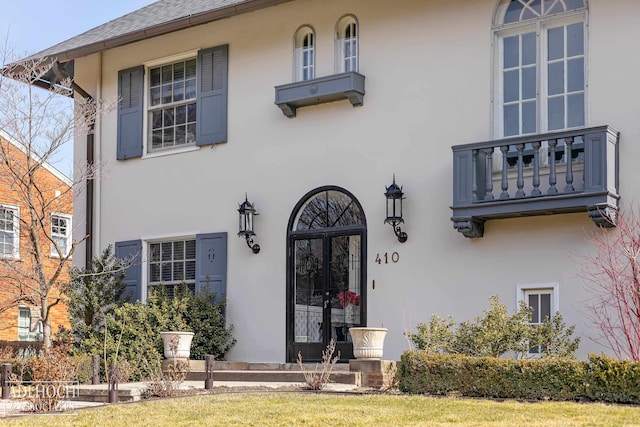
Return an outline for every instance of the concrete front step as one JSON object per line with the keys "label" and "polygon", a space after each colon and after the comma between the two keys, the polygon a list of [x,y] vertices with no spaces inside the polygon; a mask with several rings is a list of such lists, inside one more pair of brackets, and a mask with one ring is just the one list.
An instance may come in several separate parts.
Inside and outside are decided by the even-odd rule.
{"label": "concrete front step", "polygon": [[[237,371],[251,370],[264,371],[301,371],[300,366],[296,363],[267,363],[244,362],[230,361],[214,361],[214,371],[228,370]],[[191,371],[205,371],[205,360],[189,360]],[[349,364],[345,363],[340,363],[333,365],[333,371],[348,372],[349,370]],[[303,363],[304,369],[311,370],[320,365],[315,363]]]}
{"label": "concrete front step", "polygon": [[[256,382],[301,383],[306,381],[302,370],[321,373],[323,368],[322,364],[306,363],[301,367],[297,364],[291,363],[257,363],[226,361],[215,361],[213,368],[213,381],[244,382]],[[349,364],[333,364],[330,382],[361,387],[372,387],[377,388],[390,386],[395,378],[396,362],[392,361],[372,360],[350,360]],[[201,360],[189,360],[190,369],[186,379],[192,381],[202,381],[206,380],[205,361]],[[166,359],[163,363],[163,369],[169,363]]]}
{"label": "concrete front step", "polygon": [[[300,365],[292,363],[257,363],[226,361],[214,361],[213,377],[214,381],[259,382],[306,382]],[[361,385],[361,372],[350,372],[348,364],[335,364],[332,368],[332,373],[330,377],[331,382],[342,384]],[[187,376],[187,380],[194,381],[204,381],[206,377],[205,366],[205,360],[189,360],[190,370]],[[304,369],[310,372],[316,371],[321,372],[322,368],[321,364],[309,363],[303,365]],[[163,366],[167,365],[170,361],[164,361]]]}
{"label": "concrete front step", "polygon": [[[214,370],[213,375],[213,381],[220,381],[257,382],[305,382],[305,378],[302,370],[259,370],[255,369],[237,370],[230,370]],[[330,376],[330,381],[334,383],[343,384],[349,384],[357,386],[361,386],[361,372],[355,372],[334,370]],[[187,380],[194,381],[204,381],[207,373],[203,370],[196,370],[192,369],[187,375]],[[318,367],[318,373],[322,369]],[[309,370],[313,373],[313,367]]]}

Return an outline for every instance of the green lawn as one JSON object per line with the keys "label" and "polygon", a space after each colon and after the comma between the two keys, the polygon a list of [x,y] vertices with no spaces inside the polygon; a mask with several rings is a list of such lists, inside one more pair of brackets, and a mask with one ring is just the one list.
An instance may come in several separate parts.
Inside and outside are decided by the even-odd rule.
{"label": "green lawn", "polygon": [[351,395],[271,392],[273,393],[235,393],[207,395],[106,406],[94,409],[80,410],[74,415],[57,415],[29,416],[0,421],[3,426],[139,426],[332,426],[566,426],[640,426],[640,407],[616,405],[547,402],[525,403],[512,401],[498,402],[486,400],[457,399],[399,395]]}

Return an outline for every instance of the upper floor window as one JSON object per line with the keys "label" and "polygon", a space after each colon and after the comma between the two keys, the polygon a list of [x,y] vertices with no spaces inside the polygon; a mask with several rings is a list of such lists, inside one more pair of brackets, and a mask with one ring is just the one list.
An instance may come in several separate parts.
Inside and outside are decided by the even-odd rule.
{"label": "upper floor window", "polygon": [[336,73],[358,71],[358,25],[354,16],[345,16],[338,21],[336,28]]}
{"label": "upper floor window", "polygon": [[504,0],[498,7],[495,19],[494,33],[497,41],[495,99],[496,135],[504,137],[566,129],[584,126],[586,106],[585,89],[585,62],[586,41],[585,32],[586,6],[584,0]]}
{"label": "upper floor window", "polygon": [[0,206],[0,256],[4,257],[19,258],[19,207],[2,205],[4,206]]}
{"label": "upper floor window", "polygon": [[295,38],[295,58],[294,62],[295,66],[295,77],[296,81],[303,81],[315,78],[315,33],[311,27],[303,26],[296,31]]}
{"label": "upper floor window", "polygon": [[151,68],[149,70],[149,84],[148,120],[149,142],[148,151],[152,152],[195,144],[196,136],[196,58],[191,58],[186,60]]}
{"label": "upper floor window", "polygon": [[118,72],[117,151],[117,160],[123,160],[141,157],[146,153],[151,154],[174,151],[181,148],[201,146],[226,142],[227,138],[228,60],[228,45],[223,45],[152,61]]}
{"label": "upper floor window", "polygon": [[54,243],[51,244],[51,256],[67,256],[71,248],[71,216],[62,214],[52,214],[51,219],[51,237]]}

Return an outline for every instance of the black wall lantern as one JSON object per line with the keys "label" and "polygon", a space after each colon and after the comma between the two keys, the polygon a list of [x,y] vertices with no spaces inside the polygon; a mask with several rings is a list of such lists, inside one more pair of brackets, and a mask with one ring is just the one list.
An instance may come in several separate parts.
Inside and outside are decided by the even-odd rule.
{"label": "black wall lantern", "polygon": [[246,193],[245,196],[245,201],[239,205],[239,229],[238,236],[246,239],[248,245],[255,255],[260,252],[260,247],[258,244],[254,244],[252,237],[256,235],[253,229],[253,220],[254,215],[258,215],[252,204],[248,200]]}
{"label": "black wall lantern", "polygon": [[407,233],[403,232],[399,224],[404,223],[402,216],[402,202],[404,194],[401,187],[398,186],[395,181],[395,175],[394,173],[392,184],[386,188],[385,196],[387,204],[386,207],[386,218],[384,222],[390,224],[393,228],[394,232],[398,238],[399,242],[403,243],[407,241]]}

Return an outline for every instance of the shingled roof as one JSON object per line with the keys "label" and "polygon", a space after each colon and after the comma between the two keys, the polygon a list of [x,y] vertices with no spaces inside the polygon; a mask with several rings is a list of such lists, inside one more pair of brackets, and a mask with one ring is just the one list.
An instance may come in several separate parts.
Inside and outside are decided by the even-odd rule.
{"label": "shingled roof", "polygon": [[43,58],[57,59],[61,63],[83,56],[104,50],[194,26],[230,17],[262,8],[287,2],[293,0],[160,0],[152,4],[101,25],[86,32],[32,55],[26,59]]}

